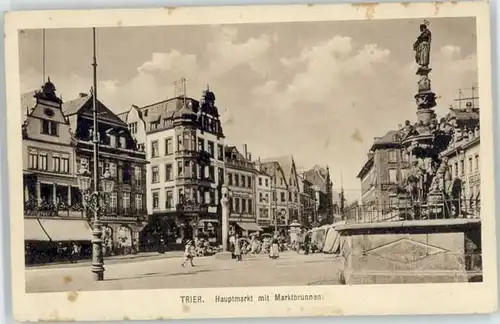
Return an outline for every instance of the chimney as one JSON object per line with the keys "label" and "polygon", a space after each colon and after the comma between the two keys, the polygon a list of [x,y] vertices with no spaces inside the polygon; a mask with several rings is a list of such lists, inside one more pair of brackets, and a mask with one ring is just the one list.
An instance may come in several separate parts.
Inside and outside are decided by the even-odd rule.
{"label": "chimney", "polygon": [[247,144],[243,144],[243,154],[246,160],[247,159],[248,159]]}
{"label": "chimney", "polygon": [[79,97],[82,98],[88,97],[88,94],[86,93],[79,93]]}
{"label": "chimney", "polygon": [[248,153],[248,159],[251,163],[252,160],[251,155],[251,153]]}
{"label": "chimney", "polygon": [[262,171],[262,166],[261,164],[260,157],[259,157],[256,162],[255,165],[255,166],[258,171]]}

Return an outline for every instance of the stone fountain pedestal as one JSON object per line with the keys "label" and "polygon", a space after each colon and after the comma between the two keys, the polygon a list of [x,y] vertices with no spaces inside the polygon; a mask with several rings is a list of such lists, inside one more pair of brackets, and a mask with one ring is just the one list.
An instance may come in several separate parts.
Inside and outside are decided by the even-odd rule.
{"label": "stone fountain pedestal", "polygon": [[477,250],[480,246],[480,219],[443,219],[439,220],[420,220],[349,224],[336,227],[341,236],[342,247],[341,254],[344,258],[344,275],[346,284],[390,284],[413,283],[444,283],[478,281],[482,280],[480,260],[477,259]]}

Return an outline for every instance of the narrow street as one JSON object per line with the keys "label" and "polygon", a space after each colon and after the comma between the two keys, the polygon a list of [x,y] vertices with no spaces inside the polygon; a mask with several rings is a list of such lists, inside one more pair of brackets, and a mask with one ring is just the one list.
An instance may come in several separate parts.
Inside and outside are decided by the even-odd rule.
{"label": "narrow street", "polygon": [[269,259],[267,255],[247,256],[240,262],[233,260],[216,260],[213,256],[194,259],[195,268],[187,264],[185,268],[181,267],[182,257],[172,257],[148,259],[139,259],[106,265],[105,280],[101,282],[93,282],[89,266],[32,267],[26,270],[26,292],[94,291],[99,290],[187,288],[266,286],[339,284],[338,273],[342,266],[341,259],[333,255],[319,254],[305,255],[292,252],[285,252],[276,260]]}

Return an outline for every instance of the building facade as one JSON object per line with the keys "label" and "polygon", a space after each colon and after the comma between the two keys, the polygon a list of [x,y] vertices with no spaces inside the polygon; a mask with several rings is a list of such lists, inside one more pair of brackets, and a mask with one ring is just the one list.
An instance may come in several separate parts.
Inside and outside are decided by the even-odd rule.
{"label": "building facade", "polygon": [[316,225],[319,224],[329,224],[333,223],[333,184],[330,178],[329,169],[328,167],[315,166],[311,169],[304,172],[304,179],[312,184],[312,189],[314,192],[315,209],[312,222]]}
{"label": "building facade", "polygon": [[300,203],[301,201],[301,217],[298,222],[304,227],[308,227],[316,220],[315,216],[316,208],[316,191],[312,183],[305,178],[302,173],[299,177]]}
{"label": "building facade", "polygon": [[97,99],[97,109],[99,116],[97,130],[93,130],[92,94],[82,94],[78,98],[64,103],[62,109],[72,129],[72,136],[76,144],[76,169],[93,172],[93,132],[97,131],[99,140],[99,166],[98,174],[102,176],[107,170],[115,182],[114,189],[107,198],[107,206],[101,217],[103,225],[103,245],[105,255],[129,253],[140,248],[139,236],[146,223],[146,157],[144,152],[139,150],[128,128],[127,124]]}
{"label": "building facade", "polygon": [[[75,175],[76,167],[76,144],[70,133],[70,125],[61,108],[62,100],[56,96],[56,89],[49,79],[44,85],[41,90],[24,96],[23,105],[24,122],[22,126],[22,143],[23,183],[25,236],[27,263],[49,262],[66,257],[57,252],[57,248],[64,248],[68,249],[72,242],[77,242],[83,247],[82,257],[90,255],[90,242],[92,237],[84,210]],[[31,253],[34,248],[38,253]]]}
{"label": "building facade", "polygon": [[266,173],[262,170],[262,165],[259,158],[255,163],[255,174],[256,198],[255,196],[256,204],[256,214],[257,224],[262,227],[266,228],[270,228],[273,224],[271,210],[272,212],[272,179],[270,175]]}
{"label": "building facade", "polygon": [[229,212],[230,210],[229,218],[230,226],[233,225],[236,232],[240,232],[246,234],[259,231],[263,229],[257,225],[256,214],[256,170],[254,165],[251,160],[251,156],[247,149],[247,145],[243,145],[243,152],[239,152],[237,148],[233,146],[227,146],[225,152],[225,163],[227,182],[229,193]]}
{"label": "building facade", "polygon": [[480,210],[480,175],[481,171],[480,156],[480,140],[479,109],[468,108],[461,110],[452,108],[446,118],[448,124],[453,125],[454,129],[453,139],[448,146],[440,155],[442,159],[447,159],[448,176],[446,180],[446,188],[443,188],[451,200],[454,204],[455,213],[460,212],[467,217],[478,217]]}
{"label": "building facade", "polygon": [[169,244],[180,244],[186,240],[203,234],[213,241],[219,236],[220,200],[221,186],[224,180],[224,136],[213,92],[206,90],[201,101],[183,96],[180,96],[142,107],[132,107],[126,116],[128,127],[137,131],[134,137],[139,144],[143,141],[149,163],[146,174],[147,194],[147,208],[149,216],[149,223],[142,238],[143,243],[153,249],[160,239]]}
{"label": "building facade", "polygon": [[391,201],[390,197],[392,193],[395,193],[409,167],[409,156],[401,145],[398,131],[389,131],[383,137],[375,138],[374,142],[368,154],[368,159],[358,174],[361,184],[362,206],[368,210],[378,210],[382,211],[390,208]]}

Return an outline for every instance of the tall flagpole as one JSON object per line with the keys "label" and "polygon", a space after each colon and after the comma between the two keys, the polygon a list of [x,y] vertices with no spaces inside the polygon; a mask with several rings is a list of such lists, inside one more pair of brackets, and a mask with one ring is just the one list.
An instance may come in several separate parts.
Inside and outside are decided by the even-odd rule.
{"label": "tall flagpole", "polygon": [[45,38],[45,27],[42,31],[42,86],[45,82],[45,64],[46,60],[45,55],[46,55]]}
{"label": "tall flagpole", "polygon": [[92,245],[92,262],[91,271],[93,272],[95,281],[102,281],[104,278],[104,264],[102,246],[102,233],[99,215],[100,210],[99,201],[100,196],[99,193],[99,138],[97,98],[97,71],[96,48],[96,28],[93,26],[93,84],[92,99],[93,121],[93,182],[94,183],[93,190],[93,195],[95,200],[94,205],[93,234]]}

